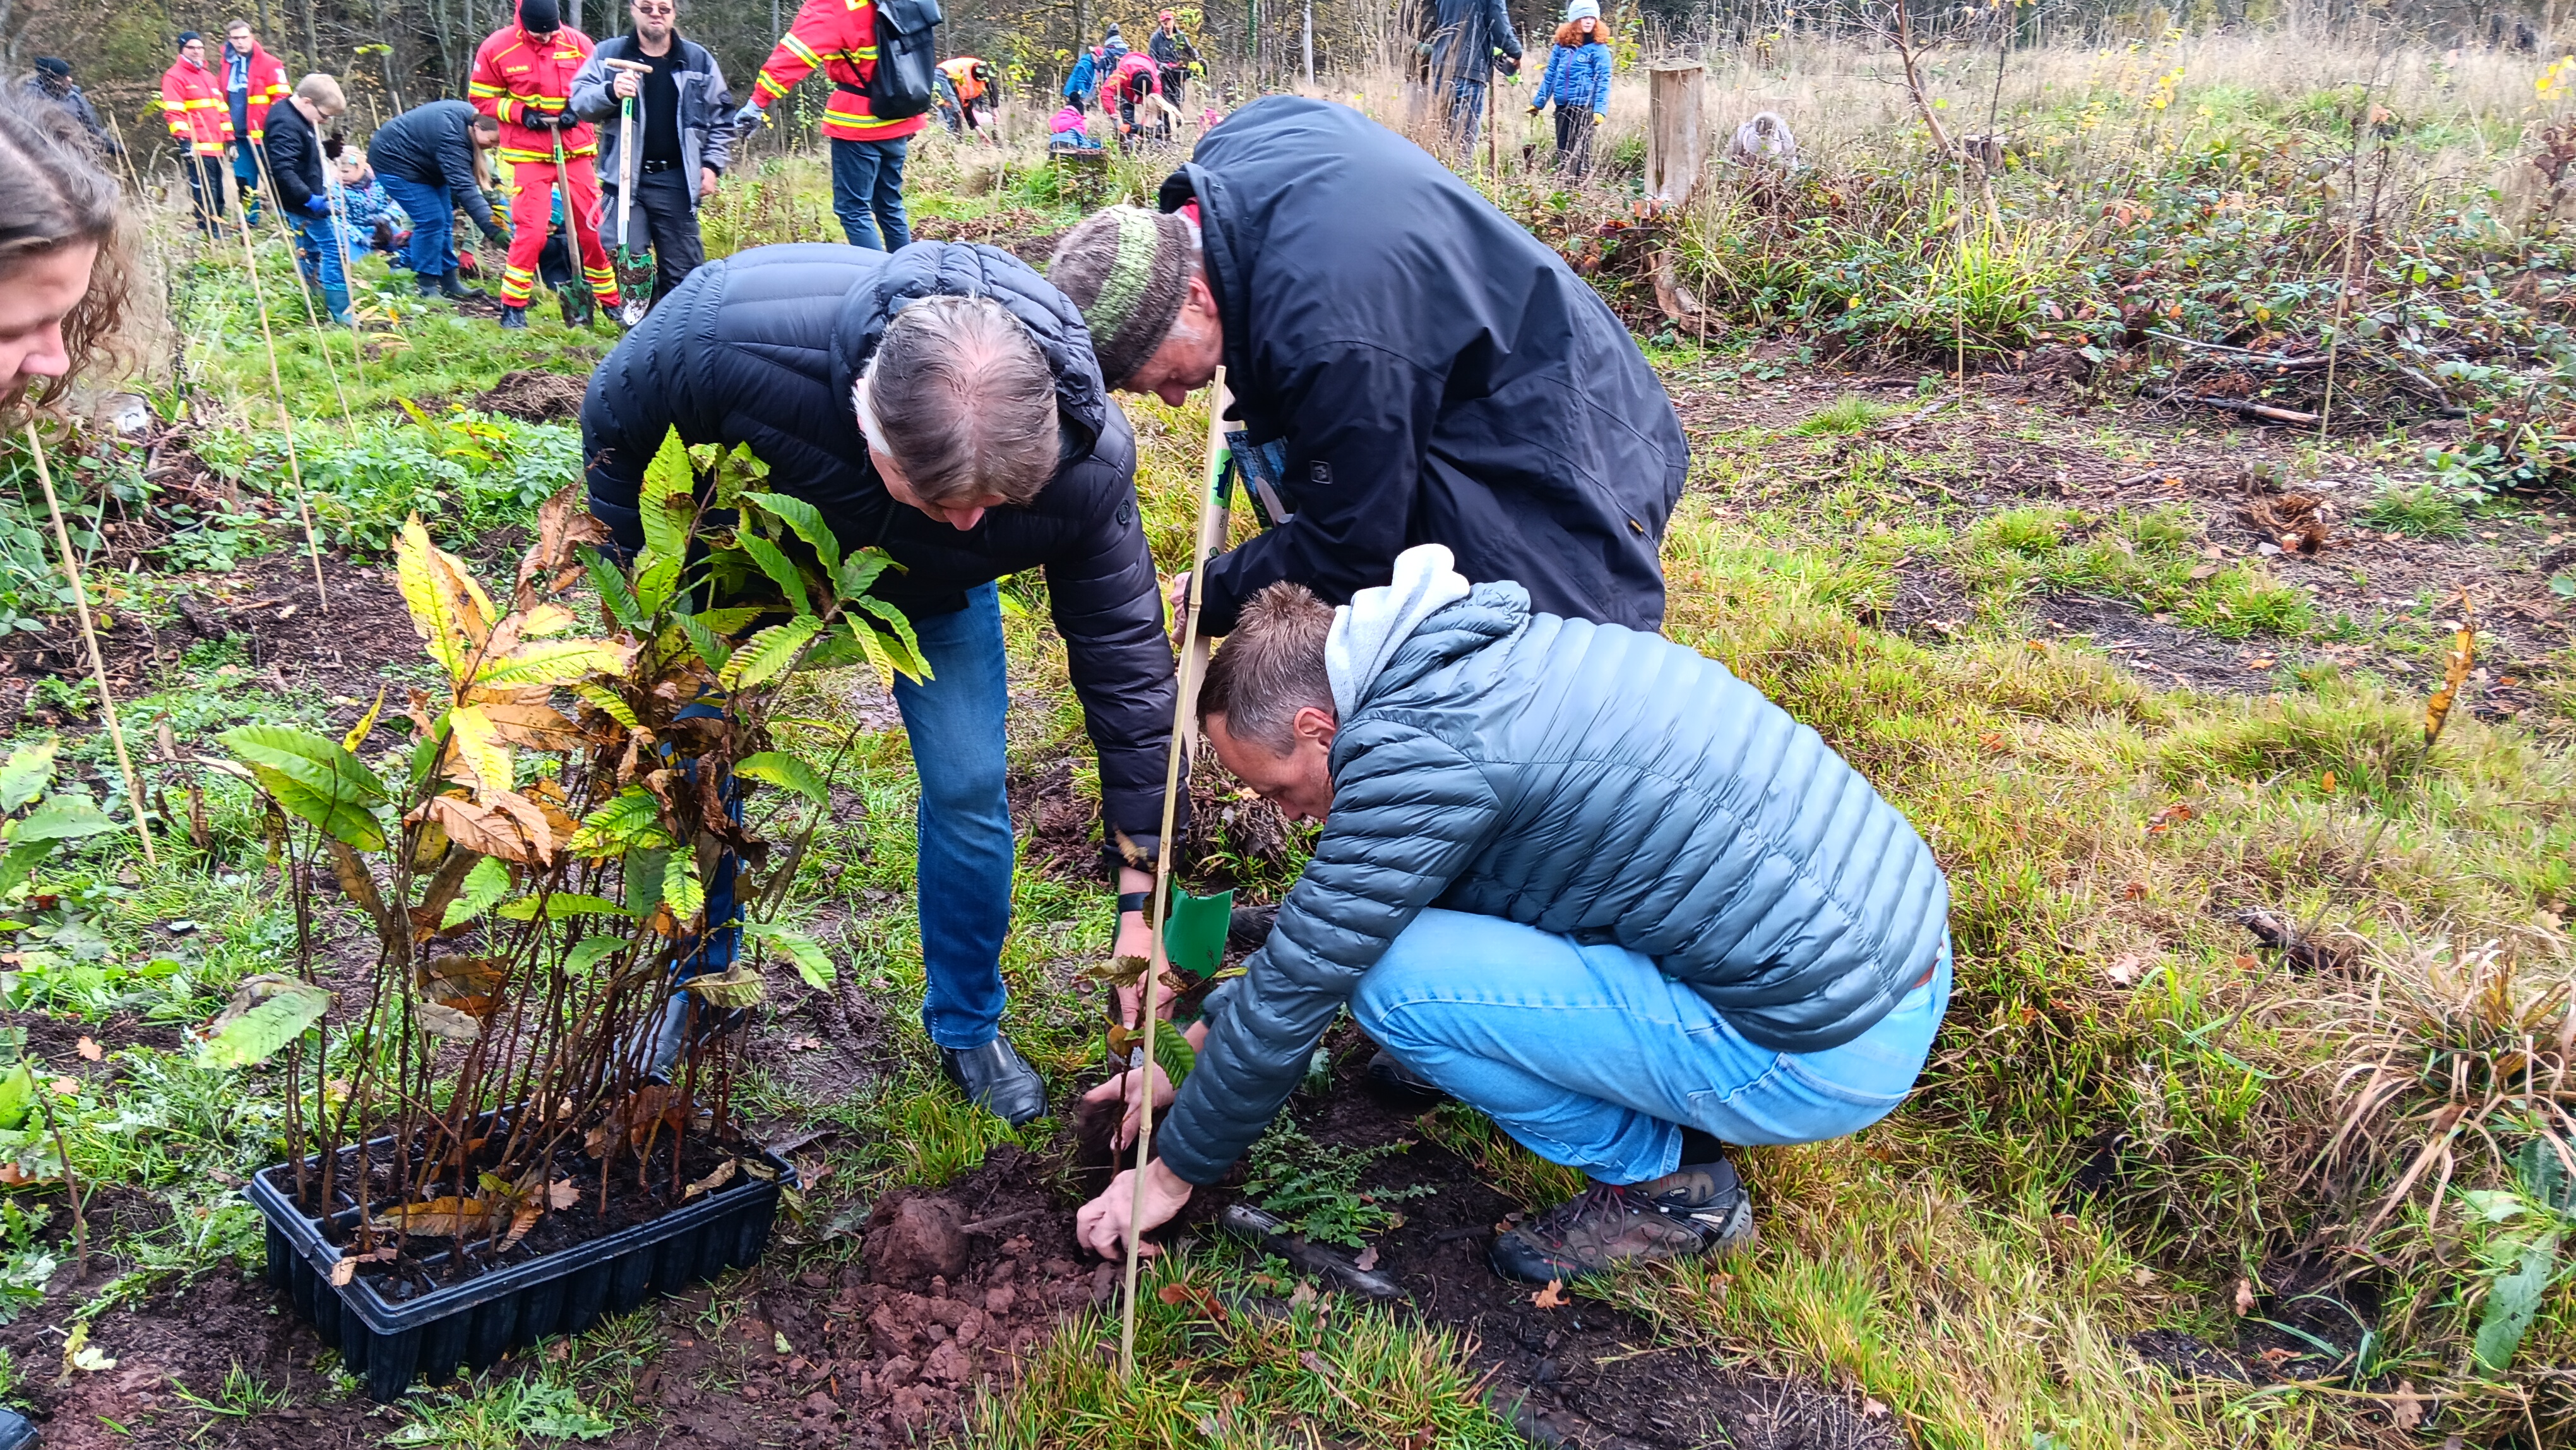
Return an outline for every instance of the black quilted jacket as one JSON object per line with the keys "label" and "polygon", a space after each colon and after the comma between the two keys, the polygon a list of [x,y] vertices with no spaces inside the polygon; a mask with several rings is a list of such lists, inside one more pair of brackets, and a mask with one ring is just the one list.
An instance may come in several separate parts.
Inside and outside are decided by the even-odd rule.
{"label": "black quilted jacket", "polygon": [[[1099,764],[1105,823],[1151,852],[1158,840],[1175,664],[1161,627],[1162,608],[1133,490],[1134,441],[1123,415],[1106,397],[1089,337],[1073,304],[1016,258],[989,246],[921,241],[893,254],[828,243],[757,247],[699,268],[618,345],[592,377],[581,413],[591,510],[630,548],[642,543],[636,504],[643,469],[671,426],[689,443],[746,444],[770,466],[770,487],[814,503],[847,547],[880,546],[906,569],[879,586],[890,602],[916,616],[961,609],[965,589],[1026,569],[1042,568]],[[961,533],[891,499],[873,469],[851,402],[852,387],[896,310],[924,295],[992,295],[1032,329],[1055,374],[1063,437],[1059,473],[1030,506],[990,510],[975,529]]]}
{"label": "black quilted jacket", "polygon": [[1541,611],[1653,631],[1665,615],[1658,546],[1689,469],[1688,448],[1672,404],[1626,328],[1557,254],[1417,146],[1345,105],[1274,95],[1245,106],[1208,133],[1159,193],[1165,211],[1199,202],[1206,269],[1220,310],[1227,379],[1251,442],[1284,442],[1284,487],[1295,517],[1223,554],[1208,567],[1203,624],[1216,634],[1230,630],[1244,600],[1277,579],[1297,580],[1334,604],[1388,580],[1395,556],[1416,543],[1444,543],[1470,581],[1518,581]]}

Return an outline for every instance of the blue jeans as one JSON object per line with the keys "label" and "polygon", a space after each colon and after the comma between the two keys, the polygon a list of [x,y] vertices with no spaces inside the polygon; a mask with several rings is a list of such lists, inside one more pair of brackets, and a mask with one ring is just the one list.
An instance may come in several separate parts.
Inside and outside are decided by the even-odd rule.
{"label": "blue jeans", "polygon": [[926,979],[923,1024],[937,1046],[964,1050],[982,1046],[996,1036],[1007,998],[998,963],[1010,921],[1016,847],[1006,790],[1006,714],[1009,702],[998,587],[988,582],[967,592],[964,610],[916,617],[912,621],[934,678],[922,685],[898,678],[893,692],[908,734],[921,787],[917,818],[917,903]]}
{"label": "blue jeans", "polygon": [[378,173],[388,193],[412,220],[412,232],[405,252],[407,266],[418,276],[437,279],[460,266],[453,244],[455,202],[448,187],[431,187],[382,172]]}
{"label": "blue jeans", "polygon": [[236,140],[232,145],[232,167],[240,193],[246,205],[258,189],[260,169],[253,143],[247,140]]}
{"label": "blue jeans", "polygon": [[912,240],[901,194],[907,141],[901,138],[889,141],[862,141],[835,139],[830,142],[834,197],[833,207],[850,245],[886,251],[899,250]]}
{"label": "blue jeans", "polygon": [[1452,83],[1450,101],[1449,128],[1452,135],[1458,137],[1462,151],[1472,151],[1479,138],[1487,104],[1487,81],[1460,79]]}
{"label": "blue jeans", "polygon": [[346,305],[347,280],[343,271],[336,220],[333,216],[314,217],[298,213],[291,218],[296,237],[300,265],[307,281],[319,287],[327,297],[337,293],[336,306]]}
{"label": "blue jeans", "polygon": [[1640,1183],[1678,1168],[1682,1125],[1697,1128],[1731,1145],[1796,1144],[1846,1136],[1884,1117],[1904,1098],[1920,1072],[1950,997],[1951,959],[1946,943],[1932,977],[1859,1038],[1836,1048],[1795,1055],[1753,1045],[1690,987],[1663,974],[1652,958],[1615,945],[1590,946],[1498,918],[1434,909],[1424,911],[1363,978],[1350,1005],[1362,1027],[1408,1068],[1483,1112],[1532,1152],[1610,1183]]}

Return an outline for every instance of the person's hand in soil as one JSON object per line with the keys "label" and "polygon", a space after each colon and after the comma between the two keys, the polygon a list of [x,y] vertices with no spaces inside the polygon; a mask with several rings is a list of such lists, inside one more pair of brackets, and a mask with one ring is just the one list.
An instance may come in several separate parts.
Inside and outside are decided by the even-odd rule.
{"label": "person's hand in soil", "polygon": [[[1079,1242],[1105,1259],[1116,1261],[1122,1256],[1131,1213],[1138,1209],[1135,1168],[1119,1172],[1101,1194],[1077,1212],[1076,1233]],[[1158,1158],[1146,1164],[1142,1209],[1136,1220],[1140,1235],[1168,1223],[1189,1200],[1193,1186],[1172,1174]],[[1139,1239],[1138,1258],[1150,1257],[1158,1251],[1154,1245]]]}
{"label": "person's hand in soil", "polygon": [[[1124,1101],[1127,1110],[1113,1139],[1113,1147],[1122,1150],[1135,1141],[1141,1129],[1142,1112],[1140,1079],[1145,1070],[1130,1068],[1085,1094],[1085,1102]],[[1176,1096],[1176,1089],[1159,1064],[1149,1064],[1152,1079],[1153,1105],[1156,1110],[1168,1107]],[[1203,1019],[1185,1029],[1182,1034],[1195,1051],[1204,1046],[1208,1025]]]}

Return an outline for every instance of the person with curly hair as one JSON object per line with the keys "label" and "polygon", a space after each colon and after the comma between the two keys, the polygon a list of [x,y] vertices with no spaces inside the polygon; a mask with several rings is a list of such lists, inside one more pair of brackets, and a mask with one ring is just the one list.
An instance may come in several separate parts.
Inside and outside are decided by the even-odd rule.
{"label": "person with curly hair", "polygon": [[0,95],[0,195],[12,200],[0,213],[0,422],[21,422],[29,411],[57,404],[80,374],[110,353],[122,329],[130,268],[120,229],[120,194],[75,118],[66,110],[19,93]]}

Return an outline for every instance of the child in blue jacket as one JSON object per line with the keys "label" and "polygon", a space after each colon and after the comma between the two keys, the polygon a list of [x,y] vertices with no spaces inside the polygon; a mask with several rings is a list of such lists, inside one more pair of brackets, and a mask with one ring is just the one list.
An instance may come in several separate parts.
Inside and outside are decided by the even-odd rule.
{"label": "child in blue jacket", "polygon": [[1536,115],[1554,99],[1558,166],[1577,176],[1588,174],[1593,133],[1605,116],[1614,61],[1600,22],[1598,0],[1571,0],[1565,21],[1556,32],[1543,77],[1529,110]]}

